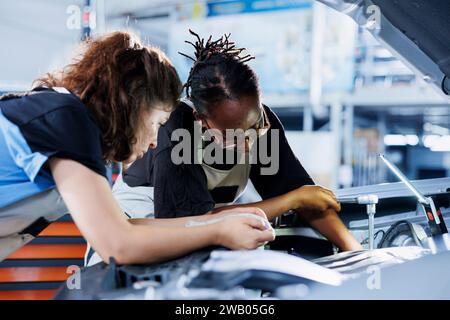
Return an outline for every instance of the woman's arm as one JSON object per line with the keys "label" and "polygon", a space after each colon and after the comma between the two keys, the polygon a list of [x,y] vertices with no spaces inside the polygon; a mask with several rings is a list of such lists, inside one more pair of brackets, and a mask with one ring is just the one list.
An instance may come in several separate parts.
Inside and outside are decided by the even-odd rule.
{"label": "woman's arm", "polygon": [[357,241],[340,219],[336,211],[332,209],[329,209],[322,212],[306,211],[299,212],[299,217],[343,251],[358,250],[362,250],[363,248],[361,244]]}
{"label": "woman's arm", "polygon": [[290,210],[296,210],[301,218],[312,227],[337,246],[342,250],[359,250],[363,248],[342,222],[337,213],[341,208],[332,191],[318,186],[304,186],[282,195],[253,203],[227,206],[216,209],[213,213],[221,212],[222,210],[234,208],[257,207],[261,208],[266,214],[269,220],[270,220]]}
{"label": "woman's arm", "polygon": [[128,221],[133,224],[138,225],[146,225],[150,224],[155,226],[174,227],[186,226],[186,224],[193,223],[207,223],[213,221],[217,221],[218,218],[227,218],[232,216],[235,217],[241,214],[252,214],[260,217],[267,222],[267,218],[265,212],[260,208],[248,206],[241,206],[243,207],[226,208],[216,213],[210,212],[206,213],[208,214],[185,217],[165,219],[137,218],[130,218]]}
{"label": "woman's arm", "polygon": [[285,194],[279,196],[253,203],[225,206],[214,210],[213,213],[221,212],[222,210],[234,208],[257,207],[263,210],[269,220],[270,220],[290,210],[296,209],[300,210],[310,210],[322,212],[329,209],[333,209],[338,212],[340,209],[340,205],[337,201],[333,193],[329,190],[319,186],[307,185],[294,190]]}
{"label": "woman's arm", "polygon": [[175,221],[171,226],[163,226],[151,222],[144,225],[129,223],[112,195],[109,185],[106,179],[84,166],[72,160],[53,158],[49,163],[56,185],[74,220],[84,237],[100,255],[104,261],[108,263],[109,257],[114,257],[119,264],[140,263],[149,263],[161,261],[173,258],[210,245],[221,245],[233,249],[253,249],[264,243],[273,239],[272,230],[266,230],[261,221],[247,217],[242,217],[234,219],[224,219],[217,223],[185,228],[184,223]]}

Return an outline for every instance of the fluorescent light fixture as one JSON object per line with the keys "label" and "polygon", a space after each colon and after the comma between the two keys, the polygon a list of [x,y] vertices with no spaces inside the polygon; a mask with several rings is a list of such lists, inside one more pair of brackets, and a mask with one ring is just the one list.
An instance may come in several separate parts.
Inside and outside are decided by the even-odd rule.
{"label": "fluorescent light fixture", "polygon": [[430,148],[439,140],[440,136],[438,135],[424,135],[423,138],[423,143],[425,147]]}
{"label": "fluorescent light fixture", "polygon": [[431,150],[437,152],[450,152],[450,135],[444,135],[446,136],[442,136],[432,145]]}
{"label": "fluorescent light fixture", "polygon": [[394,134],[384,135],[384,144],[388,146],[405,146],[407,145],[414,146],[418,145],[419,141],[419,137],[416,135],[408,135]]}
{"label": "fluorescent light fixture", "polygon": [[428,148],[432,151],[439,152],[450,152],[450,135],[445,135],[441,136],[437,135],[427,135],[423,137],[423,140],[424,146]]}
{"label": "fluorescent light fixture", "polygon": [[419,141],[419,137],[416,135],[406,135],[406,140],[408,145],[414,146],[418,145]]}
{"label": "fluorescent light fixture", "polygon": [[403,135],[397,135],[392,134],[388,135],[385,135],[384,138],[384,144],[388,146],[406,146],[407,144],[406,137]]}

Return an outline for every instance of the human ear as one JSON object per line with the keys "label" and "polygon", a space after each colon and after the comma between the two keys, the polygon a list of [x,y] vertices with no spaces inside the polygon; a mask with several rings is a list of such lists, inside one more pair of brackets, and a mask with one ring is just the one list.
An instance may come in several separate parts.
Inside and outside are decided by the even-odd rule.
{"label": "human ear", "polygon": [[197,121],[201,122],[202,128],[204,129],[208,129],[208,127],[206,121],[206,117],[198,112],[197,110],[193,110],[194,119]]}

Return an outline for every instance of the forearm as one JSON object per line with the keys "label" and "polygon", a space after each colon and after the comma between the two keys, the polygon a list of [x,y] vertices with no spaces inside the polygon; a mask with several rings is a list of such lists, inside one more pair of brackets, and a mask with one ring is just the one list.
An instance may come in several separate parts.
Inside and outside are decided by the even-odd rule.
{"label": "forearm", "polygon": [[209,215],[201,215],[199,216],[194,216],[175,218],[161,219],[155,218],[157,219],[143,218],[133,218],[129,219],[129,223],[130,222],[134,225],[148,225],[166,227],[183,227],[190,221],[202,222],[206,221],[209,217]]}
{"label": "forearm", "polygon": [[298,211],[299,216],[303,220],[343,251],[354,250],[360,250],[363,248],[350,232],[339,217],[335,210],[330,209],[321,213],[302,211]]}
{"label": "forearm", "polygon": [[[219,244],[218,233],[215,225],[209,225],[194,227],[175,226],[171,225],[164,227],[155,222],[155,220],[151,220],[144,225],[132,225],[130,232],[125,233],[123,239],[122,251],[117,259],[119,264],[126,264],[155,263],[175,258],[205,247]],[[101,257],[107,261],[108,257]]]}
{"label": "forearm", "polygon": [[279,196],[264,200],[252,203],[245,204],[241,204],[225,206],[213,210],[213,214],[220,212],[224,210],[235,208],[256,207],[260,208],[264,211],[266,215],[268,220],[270,220],[281,215],[282,214],[294,208],[294,207],[291,203],[291,199],[289,198],[289,194],[284,194]]}

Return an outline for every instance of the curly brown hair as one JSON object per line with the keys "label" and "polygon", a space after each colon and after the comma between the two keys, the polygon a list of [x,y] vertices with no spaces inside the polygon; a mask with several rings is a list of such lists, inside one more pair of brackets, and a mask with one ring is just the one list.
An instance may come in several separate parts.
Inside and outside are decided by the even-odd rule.
{"label": "curly brown hair", "polygon": [[162,108],[166,111],[170,111],[175,107],[183,86],[174,67],[162,51],[157,48],[143,45],[139,38],[127,32],[114,32],[95,40],[90,39],[85,42],[86,48],[82,55],[69,65],[59,72],[49,73],[34,82],[34,86],[64,87],[79,97],[84,104],[88,107],[94,116],[102,132],[103,157],[107,160],[122,161],[128,159],[136,142],[136,134],[142,124],[142,112],[151,108]]}

